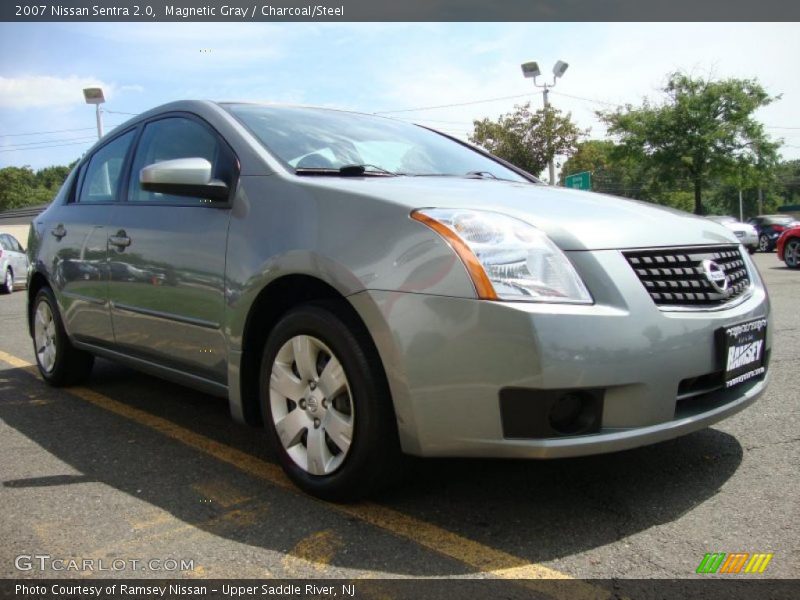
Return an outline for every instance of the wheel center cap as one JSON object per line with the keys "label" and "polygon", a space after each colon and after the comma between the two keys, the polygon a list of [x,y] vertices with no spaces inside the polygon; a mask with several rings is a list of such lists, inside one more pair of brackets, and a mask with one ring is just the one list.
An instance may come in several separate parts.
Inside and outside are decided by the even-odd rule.
{"label": "wheel center cap", "polygon": [[307,397],[306,402],[306,406],[309,412],[315,413],[319,405],[317,398],[312,394]]}

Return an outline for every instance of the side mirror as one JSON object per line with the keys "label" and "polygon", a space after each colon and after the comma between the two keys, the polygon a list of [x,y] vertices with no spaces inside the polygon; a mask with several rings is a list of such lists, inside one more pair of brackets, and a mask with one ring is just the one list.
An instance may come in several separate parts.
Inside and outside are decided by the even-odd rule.
{"label": "side mirror", "polygon": [[224,182],[211,179],[212,167],[211,163],[203,158],[182,158],[155,163],[147,166],[142,169],[139,177],[140,185],[143,190],[152,192],[209,199],[219,201],[226,201],[229,196],[229,188]]}

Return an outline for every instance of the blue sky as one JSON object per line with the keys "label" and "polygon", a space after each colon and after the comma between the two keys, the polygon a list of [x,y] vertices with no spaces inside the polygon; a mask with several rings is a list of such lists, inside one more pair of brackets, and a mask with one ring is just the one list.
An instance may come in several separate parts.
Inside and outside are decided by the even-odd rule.
{"label": "blue sky", "polygon": [[[552,103],[571,113],[580,126],[591,129],[590,137],[602,137],[605,132],[593,112],[617,103],[639,103],[644,96],[654,97],[667,72],[677,69],[713,76],[758,77],[770,92],[783,98],[759,114],[773,136],[785,138],[784,157],[800,158],[800,81],[796,58],[800,55],[800,24],[602,24],[506,24],[389,24],[241,23],[77,24],[1,23],[0,38],[0,166],[64,164],[80,156],[93,143],[94,108],[83,104],[82,87],[102,85],[107,97],[105,120],[107,130],[129,118],[121,113],[136,113],[171,100],[186,98],[283,102],[331,106],[371,112],[464,103],[507,96],[519,97],[445,108],[393,113],[397,118],[416,121],[465,137],[474,118],[494,117],[529,99],[538,107],[542,98],[520,74],[519,63],[537,59],[545,73],[558,58],[571,64],[553,92]],[[58,132],[38,135],[17,135],[51,131]]]}

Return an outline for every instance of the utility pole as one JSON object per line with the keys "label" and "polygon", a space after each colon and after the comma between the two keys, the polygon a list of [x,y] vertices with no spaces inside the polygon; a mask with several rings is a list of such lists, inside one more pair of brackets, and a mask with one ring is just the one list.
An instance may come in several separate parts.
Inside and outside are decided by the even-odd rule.
{"label": "utility pole", "polygon": [[100,105],[96,103],[96,123],[97,129],[98,139],[102,138],[103,134],[103,128],[101,112]]}
{"label": "utility pole", "polygon": [[[549,88],[555,86],[558,78],[562,77],[569,65],[565,62],[558,60],[553,68],[553,80],[552,84],[546,83],[539,85],[536,80],[541,74],[538,63],[534,61],[522,64],[521,66],[523,74],[525,78],[532,78],[535,86],[543,89],[543,100],[546,118],[549,114]],[[554,156],[549,159],[549,182],[551,186],[556,186]],[[553,140],[550,140],[551,145]]]}
{"label": "utility pole", "polygon": [[[550,105],[549,100],[549,88],[546,84],[543,90],[543,102],[545,110],[546,118],[549,113],[549,109]],[[549,167],[549,179],[550,185],[555,185],[555,170],[554,159],[555,158],[551,157],[548,167]]]}
{"label": "utility pole", "polygon": [[742,189],[740,185],[738,192],[739,198],[739,213],[740,219],[738,219],[742,222],[744,221],[743,216],[743,200]]}

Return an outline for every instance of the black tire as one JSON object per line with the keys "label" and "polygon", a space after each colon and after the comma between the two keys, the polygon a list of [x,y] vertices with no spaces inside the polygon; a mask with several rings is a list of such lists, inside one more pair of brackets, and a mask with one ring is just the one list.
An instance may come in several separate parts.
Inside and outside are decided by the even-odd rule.
{"label": "black tire", "polygon": [[14,288],[13,285],[13,273],[10,266],[3,275],[3,279],[0,283],[0,291],[4,294],[11,294]]}
{"label": "black tire", "polygon": [[800,238],[792,238],[786,242],[783,248],[784,261],[787,267],[793,269],[800,269],[800,260],[798,260],[798,252],[800,248]]}
{"label": "black tire", "polygon": [[[382,366],[371,339],[361,323],[349,313],[342,304],[335,301],[302,305],[286,313],[272,330],[264,347],[261,364],[259,390],[262,414],[268,435],[275,449],[281,465],[292,481],[305,492],[325,500],[340,502],[351,501],[373,494],[399,480],[402,462],[392,401]],[[348,400],[352,406],[352,431],[351,442],[339,466],[329,474],[313,474],[297,464],[284,447],[276,430],[270,397],[270,379],[273,367],[279,352],[287,342],[298,336],[310,336],[323,343],[340,362],[350,392]],[[318,353],[314,368],[322,373]],[[305,445],[311,432],[309,425],[305,430]],[[311,416],[311,400],[304,418]],[[295,377],[300,381],[299,371],[295,371]],[[291,410],[300,410],[299,405]]]}
{"label": "black tire", "polygon": [[[45,381],[52,386],[59,387],[78,384],[86,380],[90,374],[94,363],[94,356],[84,351],[75,348],[71,343],[64,328],[56,300],[52,291],[49,287],[45,286],[39,290],[34,301],[30,317],[31,321],[31,329],[34,333],[33,341],[34,353],[39,371]],[[35,333],[37,313],[42,303],[46,304],[50,311],[53,323],[55,356],[53,366],[49,369],[42,363]]]}

